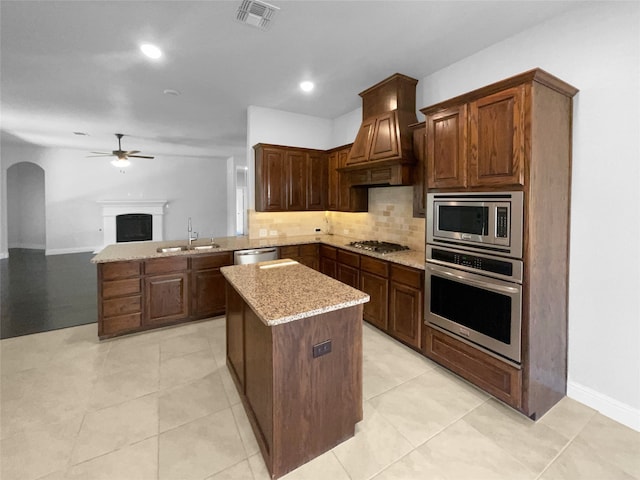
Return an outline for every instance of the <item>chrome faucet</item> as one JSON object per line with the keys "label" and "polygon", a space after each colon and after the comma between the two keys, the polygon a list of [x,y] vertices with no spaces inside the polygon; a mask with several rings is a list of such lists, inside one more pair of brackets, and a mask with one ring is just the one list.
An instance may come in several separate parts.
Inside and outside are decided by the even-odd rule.
{"label": "chrome faucet", "polygon": [[191,217],[188,217],[188,246],[191,247],[193,241],[198,239],[198,232],[193,232],[192,230],[192,226]]}

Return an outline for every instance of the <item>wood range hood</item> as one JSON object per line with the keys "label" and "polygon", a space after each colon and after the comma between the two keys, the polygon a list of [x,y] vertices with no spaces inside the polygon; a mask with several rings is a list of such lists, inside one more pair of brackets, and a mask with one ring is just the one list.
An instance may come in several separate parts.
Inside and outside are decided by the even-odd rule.
{"label": "wood range hood", "polygon": [[416,162],[413,151],[412,133],[408,126],[417,123],[415,105],[417,80],[401,74],[396,73],[359,94],[363,102],[363,121],[351,149],[346,165],[338,170],[348,177],[350,185],[354,187],[412,185],[412,167]]}

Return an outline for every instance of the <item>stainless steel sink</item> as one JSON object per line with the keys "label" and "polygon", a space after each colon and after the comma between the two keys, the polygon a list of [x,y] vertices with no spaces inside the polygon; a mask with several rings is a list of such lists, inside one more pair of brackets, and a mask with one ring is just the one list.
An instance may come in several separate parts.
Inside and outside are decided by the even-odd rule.
{"label": "stainless steel sink", "polygon": [[168,253],[175,252],[184,251],[188,250],[188,246],[184,245],[179,245],[181,246],[176,246],[158,247],[157,250],[158,253]]}
{"label": "stainless steel sink", "polygon": [[159,253],[168,253],[185,251],[189,250],[200,251],[204,250],[208,250],[221,247],[220,245],[215,243],[207,243],[209,244],[195,245],[190,245],[192,246],[185,245],[171,246],[159,247],[155,250]]}

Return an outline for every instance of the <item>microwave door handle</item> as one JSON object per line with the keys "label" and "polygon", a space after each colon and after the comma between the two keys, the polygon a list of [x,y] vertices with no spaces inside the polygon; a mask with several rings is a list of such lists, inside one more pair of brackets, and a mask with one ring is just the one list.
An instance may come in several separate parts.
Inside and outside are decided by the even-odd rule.
{"label": "microwave door handle", "polygon": [[456,279],[463,283],[475,286],[489,290],[499,292],[510,294],[518,293],[518,288],[513,287],[498,285],[488,282],[480,281],[472,279],[459,275],[449,272],[434,269],[428,266],[427,267],[428,269],[435,272],[439,275]]}

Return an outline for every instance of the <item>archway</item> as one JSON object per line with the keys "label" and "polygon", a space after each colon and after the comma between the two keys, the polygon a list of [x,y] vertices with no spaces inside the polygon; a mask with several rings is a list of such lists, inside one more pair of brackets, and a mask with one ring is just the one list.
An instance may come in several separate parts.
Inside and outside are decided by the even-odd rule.
{"label": "archway", "polygon": [[30,162],[20,162],[8,167],[7,172],[7,240],[8,248],[22,248],[44,250],[46,246],[45,213],[45,171],[39,166]]}

